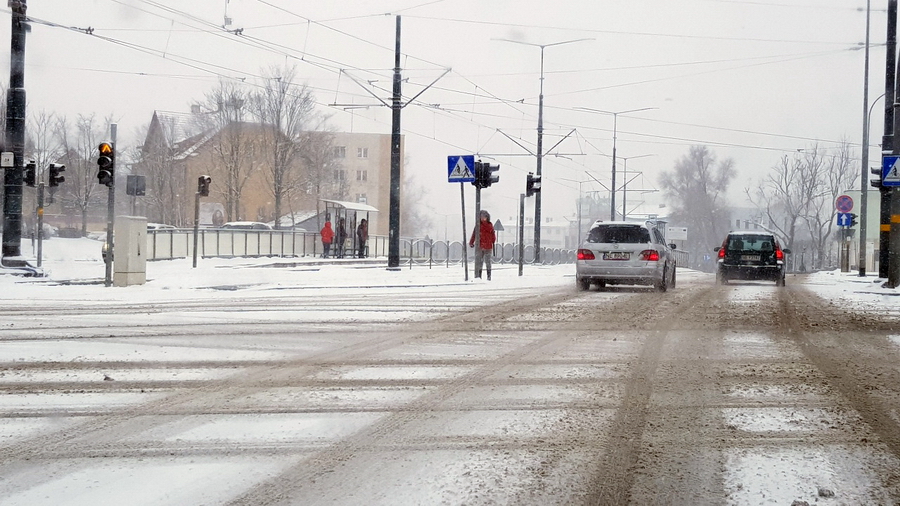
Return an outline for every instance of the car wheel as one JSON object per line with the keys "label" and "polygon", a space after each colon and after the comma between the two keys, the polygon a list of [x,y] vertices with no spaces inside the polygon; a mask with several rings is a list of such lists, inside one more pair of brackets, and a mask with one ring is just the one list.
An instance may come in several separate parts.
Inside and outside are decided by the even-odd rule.
{"label": "car wheel", "polygon": [[727,280],[721,270],[717,270],[716,275],[716,282],[723,285],[727,284]]}
{"label": "car wheel", "polygon": [[672,274],[670,282],[670,288],[675,288],[676,286],[676,273],[677,271],[674,267],[672,270]]}
{"label": "car wheel", "polygon": [[597,283],[598,287],[598,288],[600,291],[604,291],[606,288],[606,283],[602,281]]}
{"label": "car wheel", "polygon": [[590,286],[590,282],[588,279],[580,278],[576,278],[576,282],[578,289],[582,291],[586,291],[589,290]]}
{"label": "car wheel", "polygon": [[785,285],[785,278],[786,277],[782,276],[776,279],[776,286],[780,287],[784,287]]}
{"label": "car wheel", "polygon": [[656,283],[655,287],[658,292],[666,292],[668,285],[668,270],[665,270],[661,279]]}

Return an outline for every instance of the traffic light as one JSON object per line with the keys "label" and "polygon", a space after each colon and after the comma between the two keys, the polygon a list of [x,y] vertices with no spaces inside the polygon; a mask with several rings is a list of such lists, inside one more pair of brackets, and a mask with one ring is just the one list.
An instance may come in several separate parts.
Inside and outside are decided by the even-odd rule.
{"label": "traffic light", "polygon": [[492,165],[484,162],[483,167],[483,187],[485,188],[489,187],[493,184],[499,182],[499,174],[495,174],[500,170],[499,164]]}
{"label": "traffic light", "polygon": [[541,176],[535,176],[530,171],[527,175],[526,184],[526,196],[529,197],[533,196],[534,193],[539,193],[541,190]]}
{"label": "traffic light", "polygon": [[28,186],[35,187],[36,183],[36,164],[33,160],[28,162],[25,166],[24,177],[24,183]]}
{"label": "traffic light", "polygon": [[858,224],[857,219],[858,215],[855,213],[850,213],[850,227],[854,227]]}
{"label": "traffic light", "polygon": [[49,176],[48,183],[50,188],[57,187],[61,183],[65,181],[65,177],[60,174],[60,173],[65,171],[66,167],[62,164],[52,163],[49,166]]}
{"label": "traffic light", "polygon": [[477,188],[485,188],[484,181],[484,177],[485,169],[484,171],[485,164],[480,161],[476,161],[474,169],[474,179],[471,183]]}
{"label": "traffic light", "polygon": [[870,173],[880,177],[870,180],[871,186],[875,188],[881,188],[882,186],[881,173],[881,169],[877,167],[870,167]]}
{"label": "traffic light", "polygon": [[209,196],[209,188],[211,181],[211,177],[207,175],[201,175],[198,179],[198,194],[201,196]]}
{"label": "traffic light", "polygon": [[115,162],[115,151],[113,145],[107,142],[103,142],[98,146],[99,155],[97,160],[98,170],[98,174],[97,175],[99,183],[111,188],[114,182]]}

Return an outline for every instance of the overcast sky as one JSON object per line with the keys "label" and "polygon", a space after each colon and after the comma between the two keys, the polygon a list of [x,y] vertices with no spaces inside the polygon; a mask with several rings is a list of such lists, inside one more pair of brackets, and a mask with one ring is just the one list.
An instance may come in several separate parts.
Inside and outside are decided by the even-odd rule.
{"label": "overcast sky", "polygon": [[[26,87],[30,114],[40,110],[73,116],[81,114],[113,115],[119,122],[119,145],[141,142],[134,133],[148,123],[154,110],[186,112],[223,76],[259,86],[262,67],[294,64],[334,127],[358,132],[391,133],[391,113],[373,94],[389,102],[397,15],[402,16],[403,92],[408,99],[438,81],[402,111],[409,169],[429,192],[428,201],[442,229],[442,214],[459,214],[459,190],[446,180],[448,155],[476,154],[501,166],[501,183],[483,192],[483,205],[504,221],[516,215],[527,172],[534,171],[541,68],[541,48],[507,41],[549,44],[585,39],[544,49],[544,217],[574,216],[579,190],[607,192],[592,177],[609,186],[614,124],[613,115],[583,109],[617,112],[648,109],[616,116],[617,169],[628,168],[629,189],[657,189],[659,172],[670,169],[692,144],[708,145],[719,158],[732,158],[740,175],[732,192],[737,198],[783,156],[815,144],[831,149],[844,138],[859,146],[862,137],[865,22],[865,0],[630,0],[575,0],[560,2],[521,0],[423,0],[311,2],[280,0],[29,0],[28,15],[35,20],[26,43]],[[885,2],[873,2],[870,66],[870,102],[884,93]],[[877,146],[881,136],[882,105],[872,115],[872,138]],[[0,40],[9,40],[9,22],[0,23]],[[628,192],[629,203],[643,199],[638,192]],[[643,197],[658,205],[658,193]],[[468,204],[473,200],[472,186],[467,186]]]}

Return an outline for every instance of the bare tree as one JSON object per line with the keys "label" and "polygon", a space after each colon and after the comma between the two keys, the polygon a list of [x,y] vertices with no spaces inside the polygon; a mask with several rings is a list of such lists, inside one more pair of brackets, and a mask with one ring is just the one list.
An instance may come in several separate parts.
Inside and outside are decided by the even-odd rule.
{"label": "bare tree", "polygon": [[59,117],[56,122],[55,131],[67,170],[65,183],[60,192],[61,205],[79,213],[81,217],[81,231],[83,235],[87,232],[88,216],[92,210],[99,210],[102,206],[105,187],[100,187],[95,177],[96,169],[94,162],[97,155],[96,151],[100,140],[109,129],[109,125],[113,122],[112,118],[107,118],[99,125],[94,114],[88,116],[78,115],[74,126],[70,125],[66,117]]}
{"label": "bare tree", "polygon": [[254,113],[267,131],[266,140],[270,149],[268,155],[270,162],[266,176],[270,191],[274,199],[274,217],[276,221],[276,227],[280,226],[283,205],[297,193],[305,190],[304,179],[300,173],[302,146],[300,142],[307,125],[313,119],[314,105],[312,94],[305,85],[295,85],[296,67],[283,68],[273,67],[263,72],[265,83],[261,90],[253,95],[253,109]]}
{"label": "bare tree", "polygon": [[143,199],[147,207],[148,218],[152,221],[184,227],[187,223],[186,211],[180,194],[184,192],[187,183],[184,164],[176,160],[178,138],[181,130],[175,117],[157,115],[158,125],[161,130],[160,136],[148,141],[141,149],[140,162],[136,165],[146,178],[147,191]]}
{"label": "bare tree", "polygon": [[[206,102],[195,116],[195,121],[204,131],[216,133],[211,138],[213,155],[208,172],[214,175],[214,180],[224,182],[220,187],[225,201],[226,218],[229,222],[242,218],[241,201],[246,184],[255,172],[261,170],[261,165],[264,158],[263,147],[255,135],[250,135],[252,129],[257,128],[246,123],[247,109],[252,97],[242,84],[228,80],[220,80],[218,86],[206,95]],[[202,112],[203,107],[211,112]]]}
{"label": "bare tree", "polygon": [[[315,201],[314,205],[318,217],[322,214],[321,198],[334,198],[333,189],[335,185],[334,172],[341,169],[341,159],[335,156],[334,135],[330,129],[325,129],[307,131],[302,134],[300,143],[305,170],[302,176],[305,188],[305,194]],[[322,227],[324,223],[317,223],[318,228]]]}
{"label": "bare tree", "polygon": [[[27,135],[25,156],[26,162],[34,160],[36,168],[35,178],[37,183],[45,180],[44,174],[50,163],[58,162],[63,153],[58,140],[54,133],[56,118],[53,113],[48,113],[43,109],[30,116],[26,130]],[[37,191],[25,191],[23,195],[23,215],[30,221],[30,226],[36,226],[37,220]],[[45,206],[50,203],[50,199],[45,197]],[[26,217],[31,216],[30,220]],[[56,191],[55,187],[52,191]]]}
{"label": "bare tree", "polygon": [[733,162],[730,158],[716,164],[716,156],[705,146],[691,146],[688,153],[678,161],[672,171],[666,171],[661,175],[660,184],[673,210],[670,219],[685,224],[688,229],[688,240],[700,251],[709,251],[720,242],[727,232],[730,215],[726,194],[735,173]]}
{"label": "bare tree", "polygon": [[860,174],[853,151],[848,141],[842,140],[835,153],[830,156],[817,146],[804,151],[805,169],[811,173],[807,177],[815,181],[815,186],[810,191],[809,203],[803,217],[816,252],[815,268],[823,267],[830,251],[828,247],[835,224],[836,211],[834,203],[838,196],[856,185]]}
{"label": "bare tree", "polygon": [[[433,215],[429,213],[427,207],[423,204],[428,201],[428,190],[424,187],[418,184],[411,170],[404,170],[402,179],[403,195],[415,197],[405,199],[401,208],[401,234],[409,237],[421,235],[433,226]],[[404,169],[408,169],[409,165],[408,157],[403,164]]]}
{"label": "bare tree", "polygon": [[787,248],[793,248],[797,233],[797,228],[806,209],[811,187],[815,186],[814,181],[808,180],[809,171],[805,171],[803,161],[798,153],[791,157],[784,155],[779,162],[762,181],[760,187],[754,190],[747,188],[745,192],[752,203],[764,212],[766,219],[765,225],[780,236]]}

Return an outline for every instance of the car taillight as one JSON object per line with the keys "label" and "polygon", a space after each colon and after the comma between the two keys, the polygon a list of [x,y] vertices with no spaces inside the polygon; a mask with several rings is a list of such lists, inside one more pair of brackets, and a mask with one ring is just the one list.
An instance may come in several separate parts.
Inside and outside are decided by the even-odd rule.
{"label": "car taillight", "polygon": [[594,260],[595,258],[594,254],[591,250],[587,249],[579,249],[577,252],[577,260]]}
{"label": "car taillight", "polygon": [[780,249],[776,249],[775,254],[776,260],[783,260],[784,258],[784,254],[782,250]]}
{"label": "car taillight", "polygon": [[720,259],[724,259],[725,257],[725,248],[721,248],[718,252],[718,258]]}
{"label": "car taillight", "polygon": [[659,261],[659,255],[658,251],[654,250],[643,250],[640,255],[640,259],[644,261]]}

